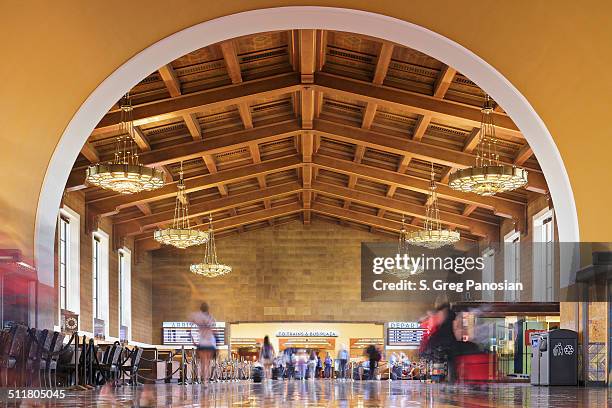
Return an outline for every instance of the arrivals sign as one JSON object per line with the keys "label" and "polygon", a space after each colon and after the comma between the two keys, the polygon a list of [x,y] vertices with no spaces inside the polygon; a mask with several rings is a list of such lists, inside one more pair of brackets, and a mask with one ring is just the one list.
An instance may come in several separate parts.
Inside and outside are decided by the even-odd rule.
{"label": "arrivals sign", "polygon": [[[162,322],[162,344],[178,346],[182,345],[191,346],[199,344],[199,330],[197,325],[191,322]],[[221,346],[225,345],[225,322],[216,322],[216,326],[212,330],[216,338],[217,346]]]}
{"label": "arrivals sign", "polygon": [[334,330],[278,330],[276,333],[276,337],[338,337],[338,332]]}

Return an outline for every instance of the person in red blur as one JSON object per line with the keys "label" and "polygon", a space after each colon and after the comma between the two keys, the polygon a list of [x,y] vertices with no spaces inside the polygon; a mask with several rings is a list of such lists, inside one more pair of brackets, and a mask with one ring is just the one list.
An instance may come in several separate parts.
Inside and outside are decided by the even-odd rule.
{"label": "person in red blur", "polygon": [[421,356],[426,359],[436,362],[446,361],[448,364],[448,371],[449,381],[454,381],[456,378],[453,361],[456,355],[475,353],[479,352],[479,346],[471,342],[458,341],[455,336],[454,329],[454,321],[456,318],[456,314],[450,307],[449,303],[444,303],[436,308],[435,313],[428,313],[428,317],[424,319],[423,323],[429,332],[422,340],[419,350]]}

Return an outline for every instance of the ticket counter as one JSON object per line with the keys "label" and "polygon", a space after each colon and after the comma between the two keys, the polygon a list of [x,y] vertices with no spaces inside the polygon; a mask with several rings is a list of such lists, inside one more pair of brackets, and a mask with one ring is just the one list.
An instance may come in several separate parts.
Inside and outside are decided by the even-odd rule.
{"label": "ticket counter", "polygon": [[[377,339],[383,341],[383,323],[336,323],[276,322],[274,323],[230,323],[230,346],[233,352],[237,353],[241,348],[252,347],[259,348],[264,336],[268,335],[274,348],[278,352],[290,347],[314,350],[323,355],[328,351],[334,358],[342,345],[353,354],[351,340],[354,344],[356,339]],[[245,339],[257,340],[257,346],[252,342],[248,344]],[[363,355],[363,349],[355,352]]]}

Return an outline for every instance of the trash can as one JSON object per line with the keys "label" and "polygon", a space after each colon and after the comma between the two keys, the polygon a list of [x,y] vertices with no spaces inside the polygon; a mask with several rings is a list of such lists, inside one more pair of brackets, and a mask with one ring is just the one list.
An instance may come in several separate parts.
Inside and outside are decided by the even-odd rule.
{"label": "trash can", "polygon": [[538,367],[539,375],[539,385],[558,385],[573,386],[577,385],[578,381],[577,375],[578,365],[577,352],[578,354],[577,333],[573,331],[564,329],[558,329],[541,334],[538,343],[539,363]]}

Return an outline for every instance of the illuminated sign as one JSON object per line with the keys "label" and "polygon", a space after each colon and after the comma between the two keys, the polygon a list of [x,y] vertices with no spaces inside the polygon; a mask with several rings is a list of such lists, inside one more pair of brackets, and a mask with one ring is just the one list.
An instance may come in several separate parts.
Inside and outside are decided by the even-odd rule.
{"label": "illuminated sign", "polygon": [[421,328],[420,324],[417,322],[389,322],[388,324],[388,328],[399,328],[403,329],[408,328],[412,328],[416,329]]}
{"label": "illuminated sign", "polygon": [[[199,344],[199,330],[197,325],[191,322],[162,322],[162,344],[167,345],[173,345],[180,346],[182,345],[191,346]],[[225,322],[216,322],[216,326],[212,330],[216,339],[217,346],[221,346],[225,345]]]}
{"label": "illuminated sign", "polygon": [[338,332],[334,330],[278,330],[276,333],[276,337],[338,337]]}
{"label": "illuminated sign", "polygon": [[392,346],[419,346],[427,330],[426,328],[422,328],[418,322],[389,322],[387,325],[387,345]]}

